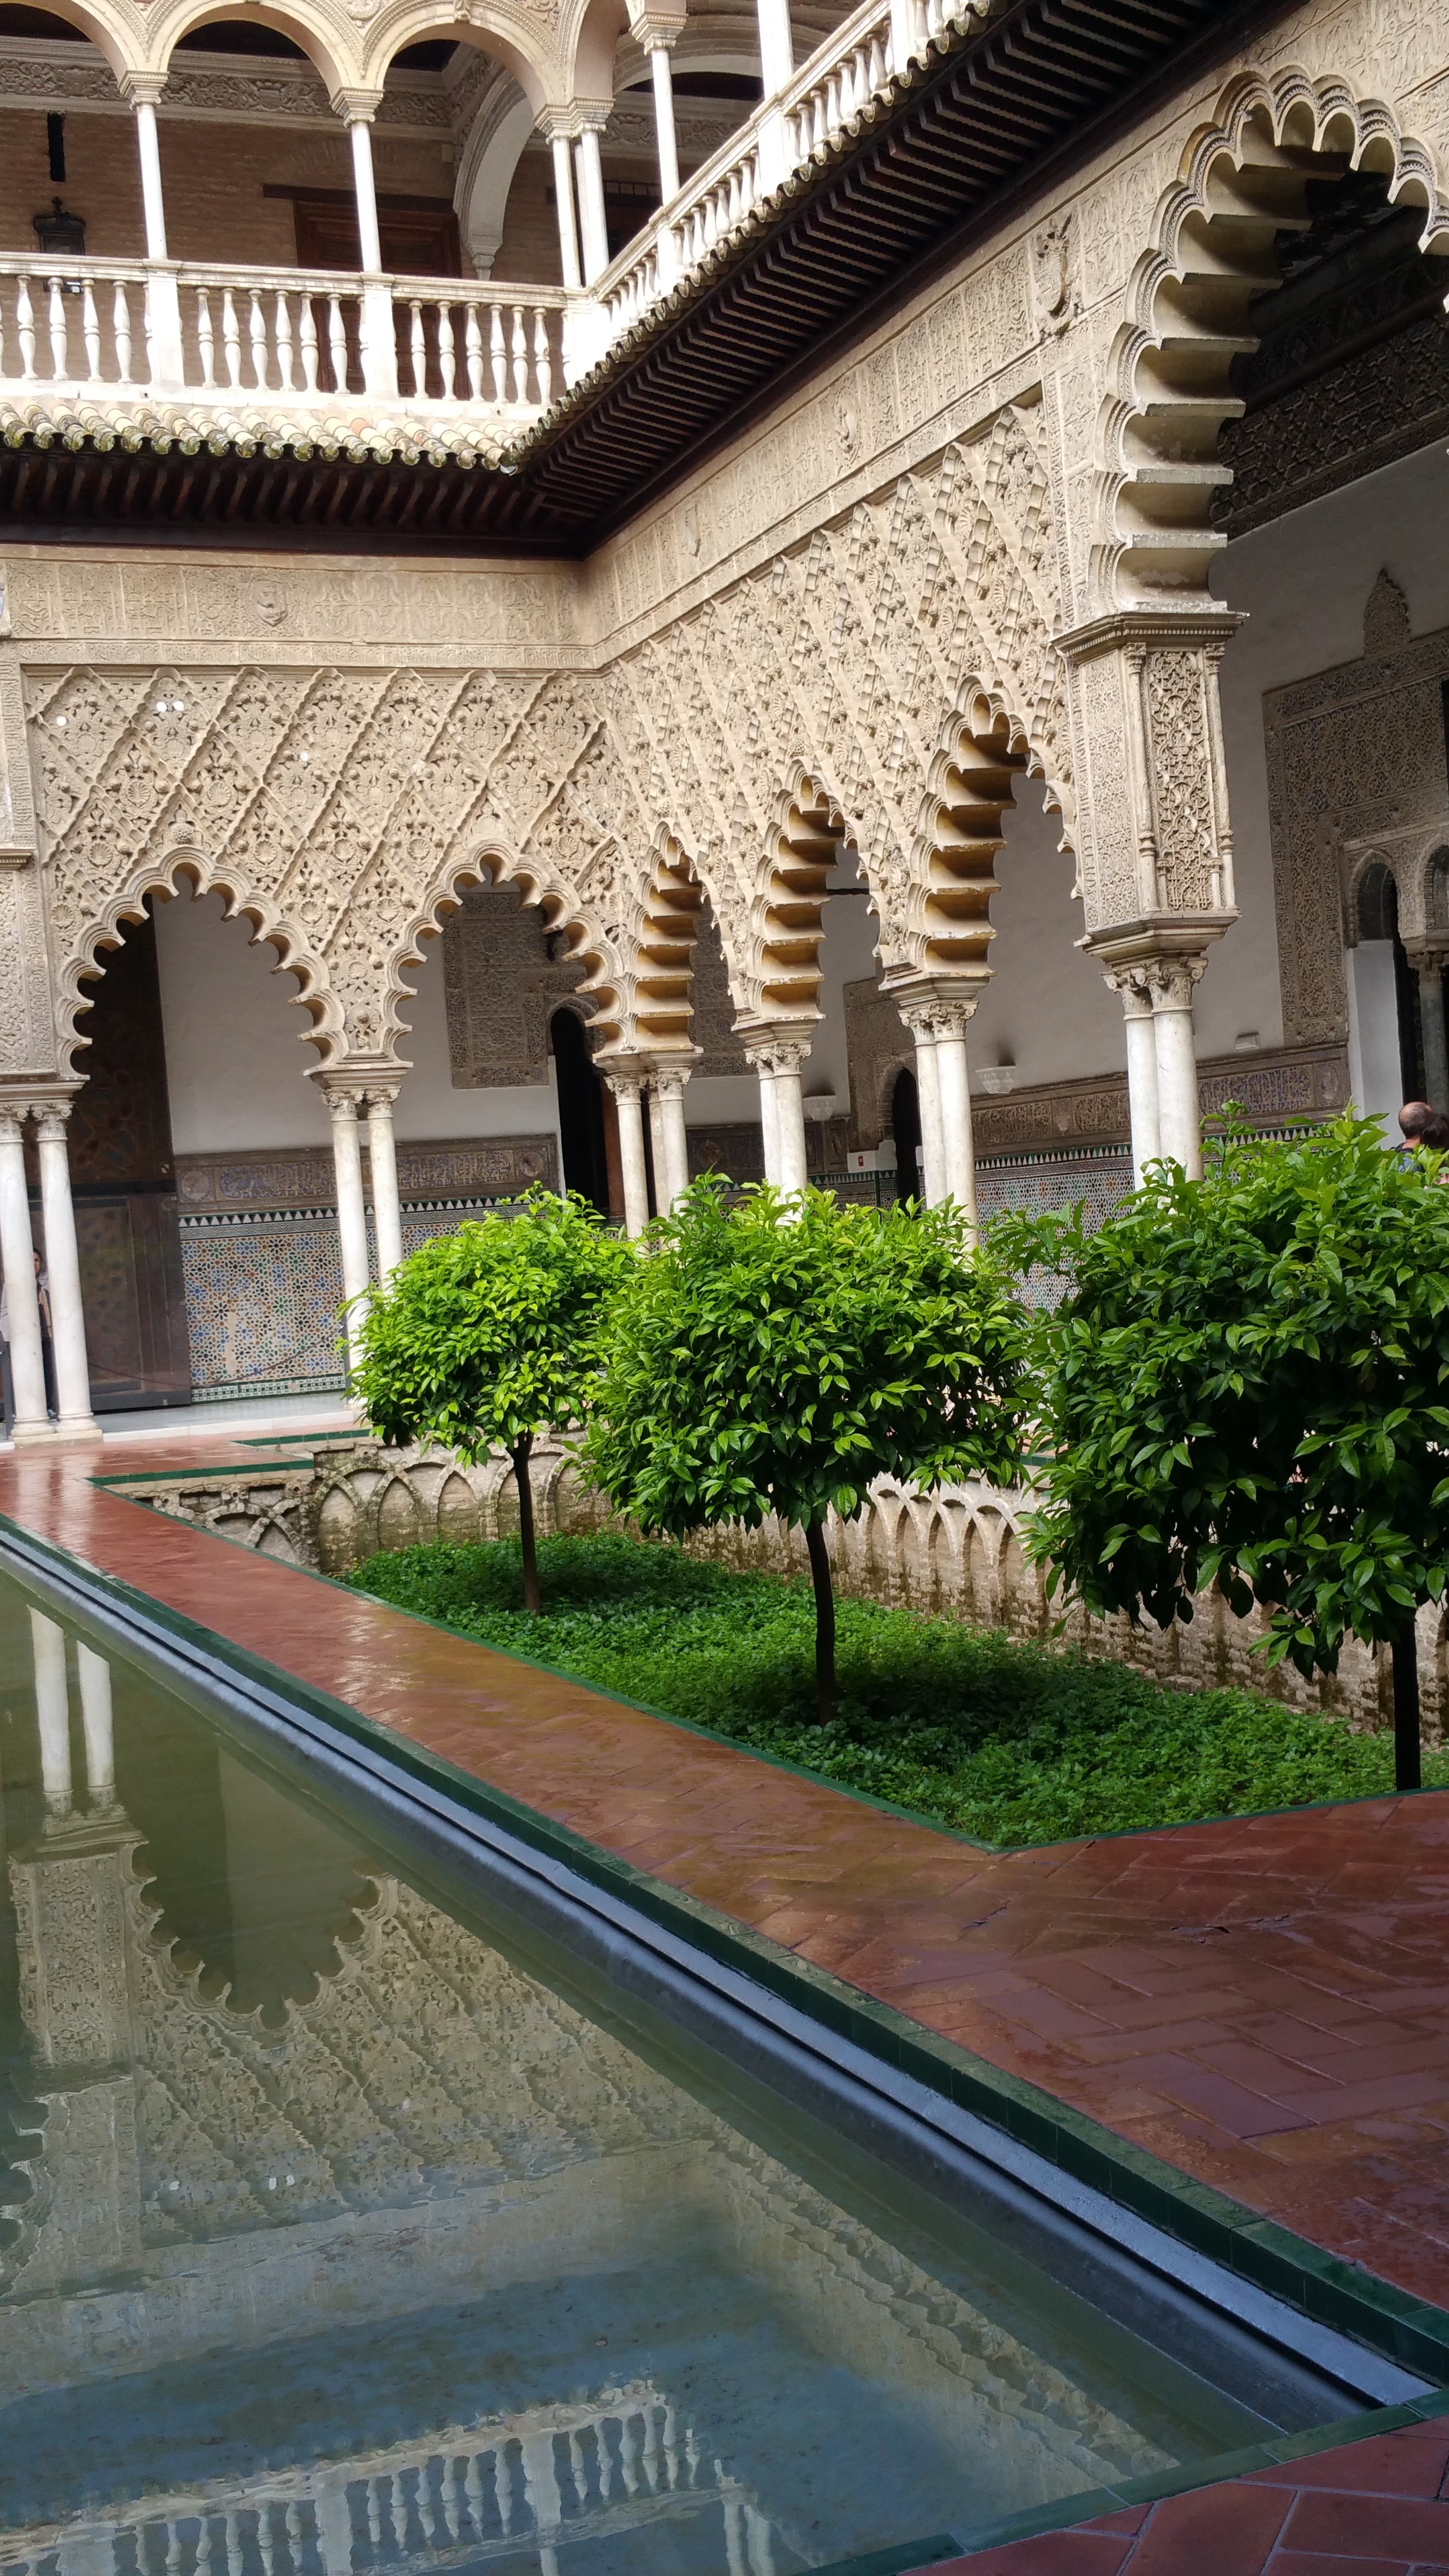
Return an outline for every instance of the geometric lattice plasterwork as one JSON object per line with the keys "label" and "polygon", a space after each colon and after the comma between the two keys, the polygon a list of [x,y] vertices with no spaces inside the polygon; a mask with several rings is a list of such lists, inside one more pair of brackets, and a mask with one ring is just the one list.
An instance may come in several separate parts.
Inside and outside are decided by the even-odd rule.
{"label": "geometric lattice plasterwork", "polygon": [[613,732],[630,766],[639,803],[666,815],[708,889],[729,955],[750,958],[749,920],[758,889],[749,854],[765,851],[778,800],[805,773],[820,782],[860,853],[878,911],[884,965],[922,963],[918,910],[928,871],[934,816],[931,772],[952,748],[952,715],[980,691],[1004,714],[1058,801],[1069,795],[1069,753],[1061,668],[1050,638],[1059,624],[1055,551],[1041,407],[1007,406],[980,440],[948,449],[617,664],[606,676]]}
{"label": "geometric lattice plasterwork", "polygon": [[28,673],[28,727],[63,1011],[73,1014],[98,947],[147,890],[187,870],[249,917],[298,976],[324,1058],[388,1056],[419,933],[474,870],[517,882],[571,938],[599,1037],[629,1035],[634,955],[656,834],[677,835],[711,897],[737,1009],[757,1010],[764,972],[760,900],[782,808],[808,774],[858,847],[876,903],[886,965],[924,963],[931,939],[923,917],[940,820],[932,779],[956,751],[961,712],[986,700],[1060,803],[1069,799],[1067,729],[1058,655],[1056,568],[1041,406],[1009,405],[977,441],[953,445],[604,673],[525,677],[470,670],[197,666]]}
{"label": "geometric lattice plasterwork", "polygon": [[605,1020],[623,868],[614,831],[628,824],[630,842],[648,840],[619,802],[624,779],[603,749],[596,689],[584,678],[510,679],[477,672],[189,668],[29,675],[29,717],[37,800],[51,872],[52,926],[65,997],[73,1001],[96,943],[150,883],[169,883],[186,864],[276,938],[317,1021],[325,1053],[370,1057],[387,1051],[417,931],[479,853],[497,851],[505,875],[528,849],[527,879],[563,926],[578,924]]}

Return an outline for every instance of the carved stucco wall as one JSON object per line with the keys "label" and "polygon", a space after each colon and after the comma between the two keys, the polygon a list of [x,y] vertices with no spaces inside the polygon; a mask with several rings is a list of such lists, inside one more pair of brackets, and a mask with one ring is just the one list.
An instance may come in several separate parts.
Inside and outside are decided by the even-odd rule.
{"label": "carved stucco wall", "polygon": [[1377,860],[1389,866],[1399,886],[1400,928],[1410,939],[1429,927],[1427,871],[1432,856],[1449,841],[1449,778],[1444,691],[1449,679],[1449,628],[1412,640],[1402,594],[1385,578],[1368,604],[1364,657],[1267,694],[1264,709],[1285,1036],[1296,1042],[1342,1041],[1348,1028],[1344,948],[1356,938],[1353,892],[1365,869]]}
{"label": "carved stucco wall", "polygon": [[[675,834],[709,888],[741,1010],[758,1001],[761,884],[779,806],[807,779],[839,810],[867,865],[887,967],[919,964],[936,813],[932,787],[964,702],[983,691],[1071,815],[1072,771],[1090,775],[1094,835],[1089,901],[1127,918],[1135,834],[1123,795],[1116,666],[1089,661],[1067,691],[1052,636],[1101,605],[1130,489],[1162,299],[1214,170],[1263,146],[1367,158],[1438,226],[1449,86],[1440,16],[1408,0],[1313,0],[1089,166],[607,546],[587,567],[406,567],[54,562],[29,549],[11,562],[11,627],[27,670],[44,840],[53,865],[55,970],[72,1008],[81,964],[140,879],[187,860],[255,915],[303,976],[324,1054],[386,1055],[405,960],[458,877],[484,859],[525,884],[572,933],[603,1039],[629,1034],[631,943],[654,835]],[[1142,691],[1169,908],[1212,894],[1202,850],[1223,822],[1208,769],[1211,675],[1196,645],[1151,660]],[[168,734],[156,703],[187,707]]]}

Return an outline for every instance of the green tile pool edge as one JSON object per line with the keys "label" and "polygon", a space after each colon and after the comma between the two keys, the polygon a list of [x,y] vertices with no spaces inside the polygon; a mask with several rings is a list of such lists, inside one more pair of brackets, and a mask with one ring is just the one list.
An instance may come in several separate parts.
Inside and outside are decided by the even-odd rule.
{"label": "green tile pool edge", "polygon": [[1256,2214],[1066,2105],[688,1894],[642,1872],[563,1825],[328,1694],[0,1514],[0,1556],[7,1540],[23,1566],[27,1551],[55,1569],[66,1586],[112,1597],[142,1623],[187,1643],[200,1657],[287,1697],[420,1780],[443,1785],[454,1799],[696,1945],[716,1962],[748,1976],[829,2030],[1037,2152],[1053,2164],[1311,2317],[1439,2384],[1421,2398],[1159,2474],[1077,2494],[948,2539],[943,2534],[820,2570],[817,2576],[918,2576],[943,2560],[1083,2523],[1127,2507],[1194,2490],[1449,2415],[1449,2314]]}
{"label": "green tile pool edge", "polygon": [[[287,1671],[0,1514],[0,1546],[8,1541],[22,1578],[28,1553],[68,1584],[114,1600],[142,1623],[185,1642],[203,1659],[295,1702],[413,1778],[444,1786],[451,1799],[573,1870],[873,2057],[998,2129],[1081,2181],[1317,2321],[1333,2327],[1446,2390],[1429,2411],[1449,2410],[1449,2314],[1203,2185],[1027,2080],[1011,2074],[744,1924],[593,1844],[584,1836]],[[1403,2410],[1376,2410],[1371,2421],[1380,2430]]]}

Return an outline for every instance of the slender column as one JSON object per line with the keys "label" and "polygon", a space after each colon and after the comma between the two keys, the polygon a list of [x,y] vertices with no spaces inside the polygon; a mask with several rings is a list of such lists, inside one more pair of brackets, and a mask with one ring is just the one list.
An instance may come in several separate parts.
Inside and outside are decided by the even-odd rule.
{"label": "slender column", "polygon": [[609,1074],[605,1078],[617,1106],[626,1234],[633,1239],[642,1235],[649,1221],[647,1175],[644,1150],[641,1099],[643,1080],[638,1074]]}
{"label": "slender column", "polygon": [[762,85],[766,100],[789,82],[795,69],[789,0],[756,0],[759,35]]}
{"label": "slender column", "polygon": [[671,1209],[689,1185],[687,1134],[684,1112],[684,1090],[690,1074],[688,1067],[666,1066],[655,1069],[654,1084],[659,1103],[664,1155],[663,1186],[668,1204]]}
{"label": "slender column", "polygon": [[59,1434],[72,1437],[101,1436],[92,1408],[74,1209],[68,1164],[67,1125],[72,1103],[68,1100],[47,1102],[36,1106],[46,1265],[50,1296]]}
{"label": "slender column", "polygon": [[56,1816],[68,1815],[73,1804],[65,1637],[61,1627],[33,1607],[30,1612],[36,1700],[40,1739],[43,1790],[49,1810]]}
{"label": "slender column", "polygon": [[1443,977],[1445,960],[1442,955],[1435,953],[1415,961],[1418,982],[1425,1079],[1425,1095],[1431,1106],[1449,1111],[1449,1046],[1446,1042],[1446,1020]]}
{"label": "slender column", "polygon": [[353,109],[346,118],[350,138],[362,272],[379,274],[383,267],[371,140],[371,116]]}
{"label": "slender column", "polygon": [[365,1204],[362,1177],[357,1097],[349,1091],[328,1092],[336,1177],[346,1335],[350,1363],[355,1366],[360,1355],[360,1341],[370,1277]]}
{"label": "slender column", "polygon": [[555,185],[556,208],[559,233],[562,279],[565,290],[578,291],[582,284],[571,149],[567,134],[555,128],[550,137]]}
{"label": "slender column", "polygon": [[662,204],[667,205],[678,192],[680,183],[669,45],[673,41],[656,35],[648,40],[655,112],[656,142]]}
{"label": "slender column", "polygon": [[385,1286],[403,1259],[401,1213],[393,1119],[393,1091],[370,1091],[367,1096],[368,1141],[371,1170],[372,1200],[379,1284]]}
{"label": "slender column", "polygon": [[0,1108],[0,1269],[4,1280],[15,1413],[14,1436],[17,1444],[53,1436],[47,1413],[39,1306],[23,1147],[23,1107]]}
{"label": "slender column", "polygon": [[1179,1162],[1191,1180],[1202,1175],[1202,1137],[1192,1011],[1194,988],[1205,968],[1204,958],[1183,956],[1153,961],[1151,973],[1161,1153]]}
{"label": "slender column", "polygon": [[1141,967],[1111,969],[1103,980],[1122,997],[1125,1019],[1129,1108],[1134,1187],[1141,1188],[1149,1165],[1162,1153],[1159,1106],[1155,1026],[1152,995]]}
{"label": "slender column", "polygon": [[648,1097],[650,1148],[656,1216],[667,1215],[669,1203],[666,1144],[663,1107],[656,1084],[651,1081]]}
{"label": "slender column", "polygon": [[782,1193],[793,1196],[807,1187],[808,1170],[801,1076],[801,1067],[810,1050],[809,1038],[763,1038],[745,1046],[746,1058],[759,1075],[766,1176]]}
{"label": "slender column", "polygon": [[115,1803],[114,1741],[111,1669],[106,1659],[83,1642],[78,1642],[77,1654],[86,1756],[88,1803],[93,1807],[109,1807]]}
{"label": "slender column", "polygon": [[168,254],[155,95],[142,93],[134,79],[131,85],[131,100],[136,124],[147,260],[165,261]]}
{"label": "slender column", "polygon": [[936,1009],[937,1030],[935,1050],[942,1142],[944,1196],[960,1208],[974,1237],[977,1226],[977,1209],[973,1135],[965,1029],[977,1003],[974,998],[942,1003]]}
{"label": "slender column", "polygon": [[602,119],[583,124],[576,143],[579,201],[585,283],[591,286],[608,265],[609,257],[599,136]]}
{"label": "slender column", "polygon": [[901,1016],[914,1041],[922,1149],[921,1194],[928,1205],[940,1204],[948,1195],[945,1144],[937,1046],[937,1016],[934,1004],[901,1008]]}

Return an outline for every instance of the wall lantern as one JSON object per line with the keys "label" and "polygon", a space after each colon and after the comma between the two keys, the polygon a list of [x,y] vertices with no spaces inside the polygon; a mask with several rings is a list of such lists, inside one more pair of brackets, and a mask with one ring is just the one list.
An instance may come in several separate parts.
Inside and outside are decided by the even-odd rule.
{"label": "wall lantern", "polygon": [[85,254],[86,223],[83,216],[65,209],[58,195],[52,202],[52,211],[34,216],[33,221],[41,252],[48,256],[67,257]]}

